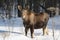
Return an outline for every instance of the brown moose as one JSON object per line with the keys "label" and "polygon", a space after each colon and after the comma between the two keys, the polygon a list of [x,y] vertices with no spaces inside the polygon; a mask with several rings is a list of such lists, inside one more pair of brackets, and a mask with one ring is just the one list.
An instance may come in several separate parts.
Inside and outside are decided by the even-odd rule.
{"label": "brown moose", "polygon": [[28,6],[24,9],[23,10],[21,6],[18,6],[18,9],[22,12],[22,16],[23,22],[25,29],[25,34],[27,37],[27,32],[30,27],[31,37],[32,39],[33,37],[34,29],[37,29],[42,28],[43,30],[43,35],[49,34],[48,33],[47,26],[46,28],[49,18],[49,17],[48,13],[43,12],[39,13],[36,13],[30,10],[29,10]]}

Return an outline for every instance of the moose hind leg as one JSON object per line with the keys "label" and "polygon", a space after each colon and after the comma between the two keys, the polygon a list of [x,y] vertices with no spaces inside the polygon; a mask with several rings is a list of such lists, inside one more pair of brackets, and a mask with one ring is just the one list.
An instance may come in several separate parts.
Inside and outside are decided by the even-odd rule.
{"label": "moose hind leg", "polygon": [[46,26],[46,33],[48,36],[48,28]]}
{"label": "moose hind leg", "polygon": [[49,28],[45,27],[43,29],[43,35],[48,35],[48,29]]}

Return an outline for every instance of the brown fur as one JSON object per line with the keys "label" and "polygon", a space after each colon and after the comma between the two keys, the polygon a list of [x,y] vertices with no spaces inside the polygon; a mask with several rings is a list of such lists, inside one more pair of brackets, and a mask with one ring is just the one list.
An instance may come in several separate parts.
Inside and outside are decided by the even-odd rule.
{"label": "brown fur", "polygon": [[[47,13],[43,13],[42,11],[42,13],[38,13],[38,14],[32,11],[25,9],[23,9],[22,12],[22,16],[23,22],[25,29],[25,34],[27,37],[27,32],[30,27],[31,35],[32,39],[33,37],[34,29],[44,28],[43,29],[43,35],[44,35],[48,34],[47,27],[46,27],[49,19],[49,15]],[[23,17],[24,16],[26,17]]]}

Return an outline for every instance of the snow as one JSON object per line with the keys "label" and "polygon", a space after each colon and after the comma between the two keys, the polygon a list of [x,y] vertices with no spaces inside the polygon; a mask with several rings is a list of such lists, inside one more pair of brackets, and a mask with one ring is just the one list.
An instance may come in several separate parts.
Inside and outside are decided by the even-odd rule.
{"label": "snow", "polygon": [[[44,35],[43,37],[43,34],[42,29],[35,29],[34,32],[34,38],[31,38],[30,33],[30,31],[28,31],[28,36],[25,36],[25,34],[24,29],[25,29],[22,22],[23,22],[22,19],[17,17],[18,18],[11,18],[10,20],[8,19],[2,20],[4,19],[0,18],[0,40],[60,40],[60,16],[56,16],[54,17],[49,19],[47,27],[48,27],[48,32],[49,34],[48,35]],[[53,33],[52,29],[54,26],[54,36],[53,38]],[[52,21],[53,19],[53,23]]]}

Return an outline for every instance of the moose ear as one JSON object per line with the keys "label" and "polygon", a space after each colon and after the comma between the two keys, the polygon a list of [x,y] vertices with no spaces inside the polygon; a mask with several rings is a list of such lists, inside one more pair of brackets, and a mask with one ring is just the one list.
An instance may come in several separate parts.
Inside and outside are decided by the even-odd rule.
{"label": "moose ear", "polygon": [[18,10],[22,11],[22,6],[20,5],[18,5]]}
{"label": "moose ear", "polygon": [[27,5],[26,4],[25,9],[29,9],[29,5]]}

